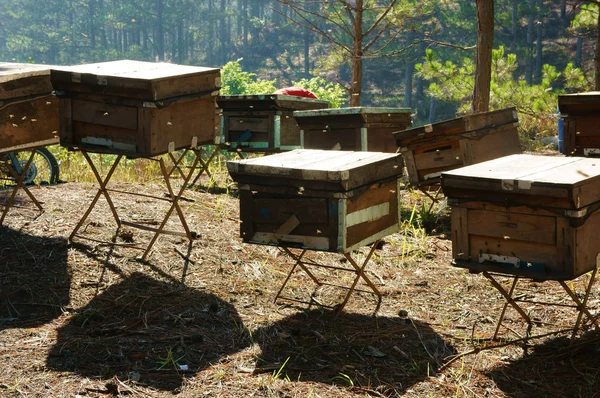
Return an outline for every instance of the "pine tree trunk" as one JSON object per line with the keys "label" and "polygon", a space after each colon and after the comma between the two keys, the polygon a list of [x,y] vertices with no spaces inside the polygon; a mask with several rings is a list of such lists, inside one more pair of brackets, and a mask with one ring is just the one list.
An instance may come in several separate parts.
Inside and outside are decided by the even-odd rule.
{"label": "pine tree trunk", "polygon": [[493,43],[494,25],[494,5],[493,0],[476,0],[478,25],[475,81],[474,88],[472,110],[474,113],[485,112],[489,111],[491,75],[491,63]]}
{"label": "pine tree trunk", "polygon": [[351,88],[350,105],[352,107],[357,107],[361,105],[362,72],[363,64],[363,38],[362,29],[363,7],[363,0],[356,0],[356,3],[354,17],[354,34],[353,43],[352,66]]}
{"label": "pine tree trunk", "polygon": [[96,0],[89,0],[89,22],[90,46],[92,49],[95,48],[96,44],[96,29],[95,25],[96,17]]}
{"label": "pine tree trunk", "polygon": [[595,90],[600,90],[600,13],[599,11],[597,19],[598,25],[598,32],[596,38],[595,61],[594,65],[595,79]]}
{"label": "pine tree trunk", "polygon": [[163,0],[157,0],[157,37],[158,61],[164,61],[165,49],[164,40],[163,13]]}
{"label": "pine tree trunk", "polygon": [[536,52],[535,75],[535,83],[537,84],[541,83],[542,77],[542,73],[543,51],[542,53],[543,45],[543,35],[542,12],[543,0],[538,0],[538,10],[537,8],[538,19],[536,29]]}
{"label": "pine tree trunk", "polygon": [[528,12],[529,14],[528,18],[527,33],[526,69],[525,76],[526,81],[529,85],[533,84],[533,74],[534,64],[533,54],[534,44],[534,35],[535,13],[535,0],[530,0]]}

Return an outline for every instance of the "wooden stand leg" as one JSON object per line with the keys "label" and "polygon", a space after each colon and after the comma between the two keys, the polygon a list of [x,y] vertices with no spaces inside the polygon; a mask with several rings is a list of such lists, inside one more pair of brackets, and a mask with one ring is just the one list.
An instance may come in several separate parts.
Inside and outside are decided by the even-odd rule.
{"label": "wooden stand leg", "polygon": [[170,177],[175,170],[177,170],[181,178],[185,179],[185,174],[182,170],[180,166],[180,165],[187,154],[190,150],[191,149],[185,149],[183,153],[176,159],[172,152],[168,153],[168,155],[173,163],[172,167],[169,171],[168,176]]}
{"label": "wooden stand leg", "polygon": [[567,293],[576,304],[576,307],[578,311],[578,316],[572,332],[571,339],[575,337],[578,331],[584,314],[595,326],[597,330],[600,326],[597,320],[589,311],[586,306],[588,301],[590,292],[595,280],[597,272],[597,268],[592,271],[590,279],[586,288],[585,295],[583,301],[580,301],[574,291],[570,289],[564,281],[558,281]]}
{"label": "wooden stand leg", "polygon": [[192,167],[185,177],[184,181],[176,196],[170,183],[169,175],[163,160],[161,158],[159,161],[160,166],[172,203],[163,220],[159,227],[156,231],[142,257],[144,261],[150,252],[151,249],[160,234],[165,233],[164,228],[174,209],[175,210],[185,231],[186,236],[190,242],[194,239],[178,202],[184,191],[185,190],[193,172],[198,163],[199,156],[196,156]]}
{"label": "wooden stand leg", "polygon": [[377,288],[365,274],[364,272],[366,267],[372,256],[380,240],[374,242],[368,254],[363,263],[360,267],[358,265],[352,258],[349,253],[343,254],[346,258],[352,265],[356,271],[356,276],[343,302],[340,307],[340,312],[346,304],[350,296],[354,290],[359,280],[362,278],[367,285],[372,289],[374,294],[378,297],[378,301],[375,312],[378,312],[382,300],[382,296]]}
{"label": "wooden stand leg", "polygon": [[106,187],[113,175],[115,170],[122,158],[122,154],[117,156],[105,178],[103,180],[97,170],[97,169],[89,155],[86,151],[81,151],[93,172],[100,186],[95,196],[87,210],[69,237],[69,241],[72,242],[73,238],[77,236],[77,233],[92,211],[95,207],[101,195],[103,194],[110,208],[114,218],[119,228],[120,228],[122,224]]}
{"label": "wooden stand leg", "polygon": [[[354,268],[347,268],[332,266],[304,260],[304,256],[308,250],[304,250],[298,255],[285,247],[280,247],[287,255],[295,261],[295,262],[278,292],[274,301],[276,302],[280,299],[308,304],[312,304],[317,301],[311,296],[311,302],[285,297],[281,295],[291,276],[299,266],[317,286],[326,285],[348,290],[341,304],[333,306],[328,306],[318,303],[321,307],[332,308],[339,312],[343,310],[353,292],[358,291],[376,295],[378,300],[375,312],[379,310],[382,298],[381,294],[373,283],[365,274],[365,270],[379,242],[375,242],[371,248],[363,263],[360,265],[352,258],[350,254],[343,255]],[[334,284],[321,281],[310,271],[309,266],[330,269],[339,270],[356,274],[351,286],[341,286]],[[365,290],[357,289],[356,287],[361,278],[371,290]]]}
{"label": "wooden stand leg", "polygon": [[499,318],[497,324],[493,339],[496,340],[498,335],[499,329],[504,319],[505,313],[508,305],[511,305],[521,316],[528,324],[527,335],[530,333],[532,325],[531,319],[518,304],[512,297],[513,294],[519,279],[519,277],[515,276],[509,292],[508,292],[495,280],[491,274],[484,270],[483,274],[491,283],[501,294],[505,298],[506,302]]}
{"label": "wooden stand leg", "polygon": [[31,154],[22,170],[19,175],[13,168],[9,161],[6,165],[11,175],[16,181],[16,185],[11,193],[8,201],[5,205],[5,207],[0,218],[0,226],[2,224],[11,207],[13,206],[16,195],[19,189],[22,189],[29,197],[34,203],[41,213],[43,213],[43,208],[37,200],[24,183],[24,180],[35,155],[35,150],[32,150]]}
{"label": "wooden stand leg", "polygon": [[198,173],[190,185],[190,187],[195,185],[199,179],[201,175],[205,172],[211,181],[215,181],[214,180],[211,173],[210,174],[209,166],[211,162],[218,153],[220,148],[217,146],[206,161],[201,160],[201,156],[204,151],[202,147],[196,150],[195,150],[198,160],[199,165],[200,163],[199,171]]}

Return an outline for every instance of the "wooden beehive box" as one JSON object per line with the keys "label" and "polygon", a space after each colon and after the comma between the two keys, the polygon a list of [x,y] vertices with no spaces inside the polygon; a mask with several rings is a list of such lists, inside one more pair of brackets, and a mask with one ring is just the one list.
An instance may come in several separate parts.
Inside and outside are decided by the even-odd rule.
{"label": "wooden beehive box", "polygon": [[410,184],[417,185],[439,184],[440,174],[444,171],[521,152],[518,134],[518,119],[515,107],[501,110],[465,116],[420,127],[393,133],[396,143],[404,157]]}
{"label": "wooden beehive box", "polygon": [[34,148],[58,143],[58,100],[53,96],[50,78],[50,67],[46,65],[11,63],[0,63],[0,153]]}
{"label": "wooden beehive box", "polygon": [[596,267],[596,257],[600,250],[600,192],[600,163],[596,160],[587,158],[522,155],[513,155],[442,173],[441,179],[443,191],[452,207],[452,227],[453,257],[457,265],[477,271],[500,271],[505,273],[526,276],[542,280],[570,280],[591,270]]}
{"label": "wooden beehive box", "polygon": [[347,151],[367,151],[396,153],[397,149],[392,132],[405,129],[411,126],[411,110],[407,108],[349,107],[351,108],[336,108],[319,110],[299,111],[294,112],[294,116],[301,130],[301,134],[304,149],[337,149]]}
{"label": "wooden beehive box", "polygon": [[313,150],[296,150],[259,158],[227,162],[228,170],[234,180],[238,182],[240,193],[241,236],[244,242],[344,253],[375,241],[399,230],[399,193],[398,180],[402,173],[403,165],[400,154]]}
{"label": "wooden beehive box", "polygon": [[583,92],[585,93],[560,95],[558,99],[561,116],[564,120],[564,148],[563,152],[565,155],[588,156],[600,156],[600,92]]}
{"label": "wooden beehive box", "polygon": [[51,70],[52,83],[60,99],[60,144],[67,147],[84,149],[88,151],[121,154],[133,157],[145,157],[163,154],[177,149],[213,143],[217,132],[216,96],[220,86],[220,69],[124,60],[71,67],[67,70]]}
{"label": "wooden beehive box", "polygon": [[231,150],[242,150],[246,152],[257,151],[261,152],[278,151],[287,151],[301,148],[300,130],[293,116],[294,110],[320,109],[328,108],[328,101],[287,95],[269,94],[267,95],[256,95],[222,96],[217,98],[217,103],[221,111],[221,130],[216,143],[224,149]]}

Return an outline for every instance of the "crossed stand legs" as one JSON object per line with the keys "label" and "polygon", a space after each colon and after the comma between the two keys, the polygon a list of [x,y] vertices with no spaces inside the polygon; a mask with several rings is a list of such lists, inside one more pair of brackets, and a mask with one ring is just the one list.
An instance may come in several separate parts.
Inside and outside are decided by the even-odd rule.
{"label": "crossed stand legs", "polygon": [[[312,305],[317,302],[314,298],[314,291],[310,301],[305,301],[295,298],[285,297],[281,295],[292,275],[298,267],[308,275],[308,277],[318,286],[326,285],[348,290],[342,302],[332,307],[320,304],[324,307],[334,308],[338,311],[342,311],[354,291],[369,293],[374,294],[377,298],[377,305],[375,311],[376,313],[380,306],[382,298],[381,294],[377,288],[365,274],[365,270],[377,246],[378,242],[373,243],[369,252],[361,265],[354,260],[349,253],[345,253],[344,256],[353,268],[347,268],[328,265],[317,263],[311,260],[306,260],[304,256],[308,250],[302,250],[299,255],[286,247],[280,247],[287,255],[295,261],[295,262],[279,290],[274,301],[282,300],[291,301]],[[313,267],[344,271],[356,274],[350,286],[342,286],[325,282],[316,277],[309,267]],[[357,284],[362,279],[371,290],[365,290],[356,288]]]}
{"label": "crossed stand legs", "polygon": [[[498,320],[493,338],[496,341],[507,309],[509,305],[515,309],[528,325],[526,335],[529,336],[533,325],[530,316],[519,306],[519,301],[526,301],[516,299],[513,297],[519,278],[518,276],[511,276],[513,278],[510,289],[506,290],[494,277],[494,274],[484,271],[483,274],[500,293],[505,298],[505,302]],[[574,338],[579,330],[584,316],[598,329],[600,325],[597,318],[591,314],[587,306],[588,301],[591,289],[595,281],[597,271],[596,267],[592,272],[588,283],[585,290],[584,300],[580,300],[574,291],[563,281],[558,282],[576,305],[566,305],[575,308],[578,312],[577,320],[572,329],[571,338]],[[558,306],[565,306],[560,304],[540,302],[533,303]],[[509,275],[500,275],[509,277]]]}
{"label": "crossed stand legs", "polygon": [[11,161],[6,161],[5,165],[9,172],[12,178],[15,180],[16,184],[12,191],[8,200],[4,205],[4,209],[0,217],[0,226],[2,224],[11,207],[13,207],[15,198],[18,191],[21,189],[25,192],[34,203],[40,212],[43,213],[43,208],[37,200],[24,183],[25,178],[35,155],[35,150],[32,150],[30,156],[22,169],[21,174],[17,173],[12,166]]}
{"label": "crossed stand legs", "polygon": [[[173,170],[168,170],[162,158],[144,158],[149,160],[158,162],[169,194],[169,198],[149,195],[133,192],[129,192],[106,188],[123,156],[118,154],[104,179],[101,177],[94,163],[86,151],[82,151],[83,154],[99,184],[99,188],[95,196],[87,210],[69,237],[70,242],[76,237],[83,239],[94,240],[78,234],[78,232],[96,205],[100,197],[104,196],[119,229],[123,225],[154,232],[154,234],[144,252],[141,259],[145,261],[149,254],[153,245],[161,234],[180,236],[185,237],[191,242],[194,237],[187,224],[186,220],[178,202],[185,189],[198,162],[198,155],[194,160],[193,165],[188,173],[184,175],[184,182],[177,193],[174,192],[169,177]],[[109,192],[114,192],[137,196],[141,196],[171,202],[170,206],[158,228],[154,228],[142,224],[125,221],[120,218],[115,207]],[[176,212],[185,232],[164,230],[165,226],[173,211]]]}

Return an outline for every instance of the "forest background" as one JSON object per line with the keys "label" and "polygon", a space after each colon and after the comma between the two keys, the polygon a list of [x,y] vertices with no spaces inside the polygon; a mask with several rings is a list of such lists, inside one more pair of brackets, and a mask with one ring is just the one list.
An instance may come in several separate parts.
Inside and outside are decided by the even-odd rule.
{"label": "forest background", "polygon": [[[357,14],[350,11],[357,1],[222,0],[3,0],[0,5],[0,61],[67,65],[126,59],[169,62],[223,68],[223,94],[267,93],[279,87],[300,85],[315,91],[322,98],[331,100],[334,107],[347,105],[352,81],[352,46],[357,32],[352,29]],[[423,0],[364,0],[361,15],[362,77],[361,106],[410,107],[414,113],[413,126],[435,122],[468,112],[472,98],[477,22],[475,1]],[[594,1],[572,0],[495,0],[494,5],[494,45],[490,109],[517,106],[521,122],[521,137],[525,147],[537,147],[541,137],[556,134],[557,97],[559,93],[586,91],[594,88],[594,57],[597,34],[598,6]]]}

